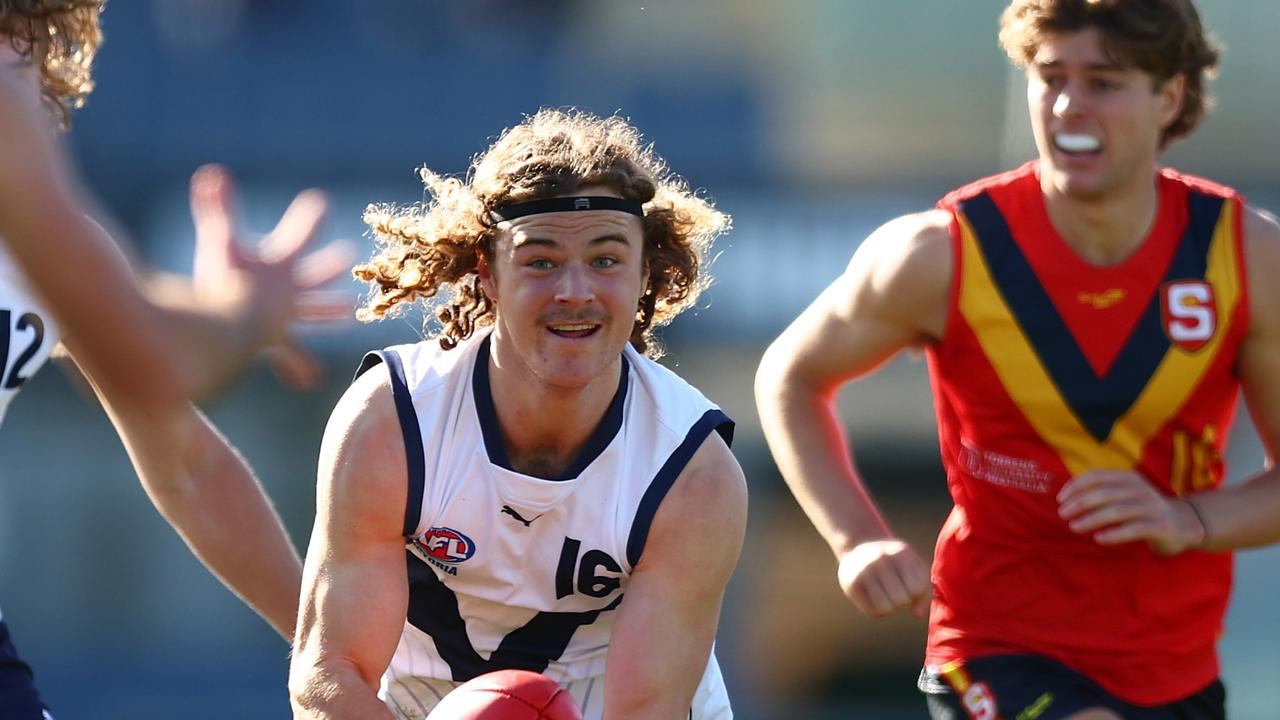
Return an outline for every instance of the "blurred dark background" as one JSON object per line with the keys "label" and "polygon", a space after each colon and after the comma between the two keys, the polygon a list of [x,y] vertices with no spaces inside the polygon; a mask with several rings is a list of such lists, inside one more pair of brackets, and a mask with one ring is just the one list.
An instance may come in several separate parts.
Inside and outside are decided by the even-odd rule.
{"label": "blurred dark background", "polygon": [[[231,165],[245,190],[247,216],[263,231],[301,187],[321,186],[332,194],[331,235],[362,240],[361,210],[368,202],[421,200],[415,167],[457,173],[502,130],[542,106],[572,106],[630,117],[674,168],[736,219],[711,269],[718,280],[699,306],[666,331],[668,362],[740,422],[736,450],[747,471],[753,497],[748,541],[727,602],[718,648],[739,718],[923,718],[915,687],[925,628],[916,620],[873,621],[860,616],[839,594],[829,552],[790,499],[763,445],[749,391],[756,362],[767,343],[837,274],[864,235],[895,214],[924,208],[953,186],[1032,157],[1020,75],[1010,70],[995,40],[1001,0],[795,0],[791,2],[562,0],[112,0],[105,15],[106,42],[97,65],[98,87],[68,137],[88,184],[151,265],[180,271],[189,266],[192,233],[186,207],[186,180],[201,162]],[[0,605],[58,718],[286,718],[287,646],[204,570],[147,502],[105,417],[75,380],[47,369],[19,397],[0,436]],[[306,331],[303,339],[329,364],[331,381],[313,395],[292,393],[260,369],[207,410],[253,463],[300,548],[306,545],[313,514],[315,455],[329,411],[364,349],[420,337],[420,318]],[[1193,137],[1170,152],[1169,163],[1238,187],[1263,207],[1278,207],[1280,180],[1270,148],[1280,97],[1274,81],[1279,4],[1262,0],[1200,0],[1206,23],[1227,46],[1215,111]],[[931,403],[922,360],[906,356],[841,397],[860,465],[895,526],[926,555],[949,506],[934,439]],[[1233,719],[1276,717],[1279,622],[1270,599],[1280,594],[1280,553],[1266,549],[1239,555],[1237,591],[1221,646]],[[1262,464],[1261,452],[1244,415],[1230,455],[1235,477]]]}

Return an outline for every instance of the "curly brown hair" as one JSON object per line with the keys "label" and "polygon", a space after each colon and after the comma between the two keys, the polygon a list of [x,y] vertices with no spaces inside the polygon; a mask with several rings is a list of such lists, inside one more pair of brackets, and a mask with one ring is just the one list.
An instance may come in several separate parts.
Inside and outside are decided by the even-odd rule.
{"label": "curly brown hair", "polygon": [[1025,66],[1033,62],[1038,47],[1046,35],[1095,28],[1101,32],[1103,50],[1108,59],[1127,67],[1134,67],[1151,74],[1157,87],[1180,73],[1186,78],[1186,90],[1180,115],[1162,133],[1161,148],[1189,134],[1204,117],[1212,103],[1206,80],[1214,75],[1219,56],[1219,45],[1204,29],[1199,15],[1191,0],[1014,0],[1001,16],[1000,44],[1016,65]]}
{"label": "curly brown hair", "polygon": [[63,130],[69,126],[71,110],[81,107],[93,88],[91,65],[102,39],[99,18],[106,0],[0,0],[0,33],[26,62],[38,63],[42,97]]}
{"label": "curly brown hair", "polygon": [[[684,181],[671,173],[638,131],[620,116],[603,118],[578,110],[543,109],[506,131],[483,153],[475,158],[465,180],[446,177],[422,167],[419,175],[433,199],[405,207],[383,204],[368,205],[363,218],[380,247],[373,259],[354,268],[354,276],[371,284],[370,300],[356,315],[362,321],[378,320],[419,300],[434,310],[440,329],[438,340],[446,351],[493,321],[494,306],[483,290],[476,270],[480,253],[492,260],[496,226],[488,211],[504,205],[568,195],[590,186],[608,187],[622,197],[644,203],[643,254],[648,270],[648,288],[641,300],[630,339],[637,350],[656,358],[662,352],[652,333],[694,304],[711,280],[704,269],[713,239],[730,228],[730,218],[690,190]],[[433,302],[442,290],[447,291],[444,299]]]}

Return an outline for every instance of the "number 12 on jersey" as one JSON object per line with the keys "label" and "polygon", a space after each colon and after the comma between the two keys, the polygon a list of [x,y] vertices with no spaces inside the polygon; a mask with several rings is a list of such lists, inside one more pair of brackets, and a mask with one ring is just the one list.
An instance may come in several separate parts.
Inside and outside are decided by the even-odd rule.
{"label": "number 12 on jersey", "polygon": [[[31,312],[24,313],[19,317],[15,326],[12,319],[12,310],[4,309],[0,311],[0,378],[2,382],[0,389],[17,389],[27,380],[27,376],[22,375],[22,371],[40,349],[44,338],[44,324],[39,316]],[[30,330],[34,331],[30,340],[11,366],[7,366],[12,343],[16,335]]]}

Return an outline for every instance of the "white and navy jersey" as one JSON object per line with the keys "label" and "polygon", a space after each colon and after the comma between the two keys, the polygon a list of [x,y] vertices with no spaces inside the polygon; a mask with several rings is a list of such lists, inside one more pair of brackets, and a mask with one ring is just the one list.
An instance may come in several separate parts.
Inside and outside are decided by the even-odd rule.
{"label": "white and navy jersey", "polygon": [[[9,404],[21,386],[47,359],[57,340],[56,326],[33,294],[4,245],[0,243],[0,421],[2,421]],[[26,717],[52,719],[34,686],[30,669],[18,656],[9,637],[7,626],[0,615],[0,697],[4,697],[6,716],[11,712]]]}
{"label": "white and navy jersey", "polygon": [[[602,717],[604,670],[613,623],[631,572],[641,557],[655,511],[691,457],[713,430],[732,440],[733,422],[698,391],[660,365],[626,347],[617,390],[604,419],[563,479],[548,480],[525,475],[511,469],[498,426],[488,379],[488,335],[444,353],[435,342],[400,346],[367,356],[360,372],[380,362],[387,364],[408,457],[408,498],[404,526],[410,599],[402,639],[382,682],[381,697],[400,718],[423,718],[448,688],[486,672],[509,667],[543,672],[569,689],[589,719]],[[689,713],[691,718],[731,718],[727,696],[713,655]]]}
{"label": "white and navy jersey", "polygon": [[50,315],[42,306],[22,276],[6,247],[0,244],[0,422],[2,420],[9,404],[25,381],[47,360],[52,348],[58,342],[58,333]]}

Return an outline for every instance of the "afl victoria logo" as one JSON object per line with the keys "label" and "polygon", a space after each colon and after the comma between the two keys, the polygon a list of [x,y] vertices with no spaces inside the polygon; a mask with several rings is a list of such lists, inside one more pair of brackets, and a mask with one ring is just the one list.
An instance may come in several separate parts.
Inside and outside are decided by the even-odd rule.
{"label": "afl victoria logo", "polygon": [[432,527],[423,536],[416,540],[415,544],[431,558],[437,561],[450,564],[462,563],[471,557],[475,551],[475,546],[471,539],[462,533],[447,527]]}
{"label": "afl victoria logo", "polygon": [[1196,280],[1184,280],[1167,283],[1161,288],[1161,319],[1164,330],[1171,342],[1189,352],[1195,352],[1207,344],[1216,332],[1217,312],[1213,287],[1207,282]]}

